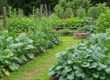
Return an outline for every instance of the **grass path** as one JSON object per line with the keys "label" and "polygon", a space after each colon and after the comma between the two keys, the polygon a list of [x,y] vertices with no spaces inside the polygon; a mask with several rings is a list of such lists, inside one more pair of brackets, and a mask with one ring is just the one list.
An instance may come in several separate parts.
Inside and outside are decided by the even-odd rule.
{"label": "grass path", "polygon": [[10,76],[6,77],[5,77],[1,80],[49,80],[48,75],[48,69],[58,60],[55,58],[55,54],[66,49],[66,48],[70,47],[74,44],[75,44],[81,40],[75,40],[71,38],[73,37],[64,36],[66,37],[61,37],[61,39],[63,42],[58,46],[56,46],[52,49],[50,49],[41,56],[36,57],[35,59],[29,62],[23,66],[17,71],[10,74]]}

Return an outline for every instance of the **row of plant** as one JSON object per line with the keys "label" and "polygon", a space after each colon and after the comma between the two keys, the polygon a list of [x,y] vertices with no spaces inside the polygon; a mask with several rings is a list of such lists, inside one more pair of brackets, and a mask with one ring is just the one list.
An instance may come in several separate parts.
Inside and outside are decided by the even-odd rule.
{"label": "row of plant", "polygon": [[58,79],[59,80],[109,80],[110,78],[110,52],[109,54],[110,50],[110,37],[106,34],[102,33],[104,34],[100,34],[92,35],[89,40],[84,41],[73,47],[57,54],[56,57],[58,58],[58,62],[49,70],[49,76],[52,77],[57,77]]}
{"label": "row of plant", "polygon": [[56,29],[60,34],[65,35],[69,35],[67,34],[71,35],[76,32],[84,32],[88,33],[86,32],[91,33],[95,33],[98,27],[97,27],[96,23],[93,19],[89,18],[87,18],[82,20],[77,18],[73,18],[69,19],[60,19],[55,22],[55,24],[53,24],[55,30]]}
{"label": "row of plant", "polygon": [[82,20],[78,18],[72,18],[68,19],[70,18],[66,19],[60,19],[53,23],[56,23],[53,25],[55,29],[59,31],[58,32],[64,35],[71,34],[73,34],[75,32],[84,32],[88,33],[86,32],[90,33],[94,33],[105,32],[108,27],[109,29],[110,23],[109,19],[110,21],[110,10],[105,11],[103,14],[102,14],[99,16],[97,20],[95,20],[91,18],[85,18]]}
{"label": "row of plant", "polygon": [[56,32],[54,31],[50,25],[45,22],[41,20],[37,22],[38,21],[33,19],[35,18],[29,18],[22,16],[23,17],[17,16],[16,17],[10,18],[8,24],[8,30],[0,32],[0,77],[4,76],[5,75],[9,75],[10,73],[11,72],[16,70],[19,69],[20,66],[24,64],[28,61],[35,58],[35,56],[36,56],[43,53],[44,52],[48,49],[53,47],[54,46],[59,44],[59,40],[58,40]]}
{"label": "row of plant", "polygon": [[66,19],[61,19],[55,20],[57,21],[53,24],[53,28],[66,28],[75,29],[80,26],[82,26],[82,20],[78,18],[70,18]]}

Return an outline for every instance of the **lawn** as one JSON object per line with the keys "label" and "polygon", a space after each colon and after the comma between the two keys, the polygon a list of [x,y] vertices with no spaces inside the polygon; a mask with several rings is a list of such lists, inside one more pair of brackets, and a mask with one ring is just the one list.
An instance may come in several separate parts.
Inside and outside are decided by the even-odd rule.
{"label": "lawn", "polygon": [[56,46],[52,49],[50,49],[42,55],[37,57],[33,60],[29,62],[25,65],[22,66],[19,70],[14,72],[10,74],[10,76],[5,77],[0,80],[49,80],[48,75],[48,69],[58,60],[55,58],[55,54],[66,49],[66,48],[70,47],[75,44],[81,41],[82,40],[76,40],[69,36],[63,36],[65,37],[60,37],[60,38],[62,41],[60,45],[58,46]]}

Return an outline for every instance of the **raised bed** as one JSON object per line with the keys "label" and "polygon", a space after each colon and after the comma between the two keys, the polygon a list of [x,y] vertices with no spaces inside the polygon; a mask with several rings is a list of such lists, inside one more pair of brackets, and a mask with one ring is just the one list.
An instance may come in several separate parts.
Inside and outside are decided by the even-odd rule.
{"label": "raised bed", "polygon": [[73,36],[74,38],[79,39],[85,39],[90,36],[90,33],[86,33],[78,32],[76,33],[74,33]]}

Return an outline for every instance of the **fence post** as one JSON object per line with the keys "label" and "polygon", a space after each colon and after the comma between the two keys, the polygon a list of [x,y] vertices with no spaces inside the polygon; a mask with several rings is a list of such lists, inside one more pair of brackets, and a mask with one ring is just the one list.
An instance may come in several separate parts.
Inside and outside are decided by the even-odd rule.
{"label": "fence post", "polygon": [[7,16],[6,11],[6,7],[3,7],[3,25],[5,30],[6,28],[6,18]]}

